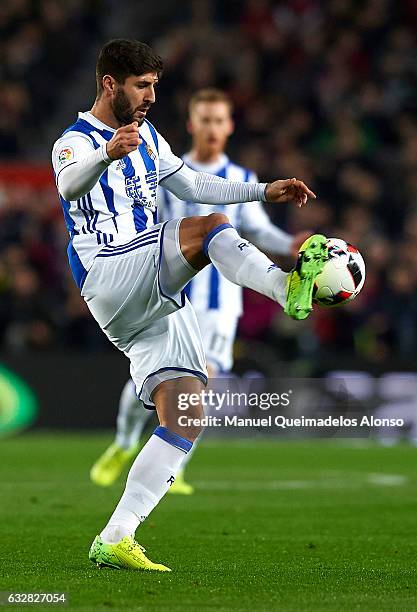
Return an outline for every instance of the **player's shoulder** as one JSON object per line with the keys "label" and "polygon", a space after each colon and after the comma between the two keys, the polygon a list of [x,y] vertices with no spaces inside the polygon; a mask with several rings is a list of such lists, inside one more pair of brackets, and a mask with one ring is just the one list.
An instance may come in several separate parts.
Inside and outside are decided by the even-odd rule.
{"label": "player's shoulder", "polygon": [[76,146],[77,141],[83,144],[87,142],[92,146],[92,138],[91,134],[96,128],[85,119],[79,116],[73,123],[66,127],[59,137],[55,142],[53,146],[53,150],[71,140],[72,146]]}
{"label": "player's shoulder", "polygon": [[79,113],[78,118],[66,128],[64,130],[60,138],[67,136],[81,135],[86,136],[91,138],[91,134],[95,131],[99,131],[101,127],[100,128],[92,122],[89,121],[85,113]]}
{"label": "player's shoulder", "polygon": [[61,141],[71,138],[78,138],[81,144],[83,139],[88,141],[95,149],[99,147],[102,140],[109,141],[112,137],[115,130],[110,128],[89,112],[80,112],[77,119],[65,129],[58,140]]}
{"label": "player's shoulder", "polygon": [[78,119],[66,128],[54,143],[52,149],[52,164],[55,172],[57,173],[67,165],[69,165],[81,154],[97,148],[98,146],[91,135],[95,128],[94,125],[90,124],[84,119],[78,117]]}
{"label": "player's shoulder", "polygon": [[51,154],[53,167],[57,171],[64,167],[67,163],[71,162],[79,155],[83,152],[87,152],[94,149],[94,147],[91,141],[86,135],[78,133],[74,131],[69,131],[56,140],[53,145]]}

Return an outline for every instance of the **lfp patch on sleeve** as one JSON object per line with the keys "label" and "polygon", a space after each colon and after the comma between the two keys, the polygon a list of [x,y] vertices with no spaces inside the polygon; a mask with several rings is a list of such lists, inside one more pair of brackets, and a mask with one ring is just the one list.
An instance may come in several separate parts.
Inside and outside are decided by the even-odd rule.
{"label": "lfp patch on sleeve", "polygon": [[67,146],[59,151],[58,156],[58,166],[61,166],[71,160],[74,156],[74,152],[72,148]]}

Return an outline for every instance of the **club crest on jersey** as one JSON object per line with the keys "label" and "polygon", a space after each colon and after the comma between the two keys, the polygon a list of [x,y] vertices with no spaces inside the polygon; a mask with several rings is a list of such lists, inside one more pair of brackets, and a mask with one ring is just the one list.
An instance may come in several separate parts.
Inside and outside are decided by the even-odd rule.
{"label": "club crest on jersey", "polygon": [[58,158],[58,165],[61,166],[71,160],[74,156],[74,152],[72,148],[67,146],[59,151]]}
{"label": "club crest on jersey", "polygon": [[156,155],[155,154],[149,145],[150,144],[146,144],[146,150],[149,156],[152,160],[154,160],[156,159]]}

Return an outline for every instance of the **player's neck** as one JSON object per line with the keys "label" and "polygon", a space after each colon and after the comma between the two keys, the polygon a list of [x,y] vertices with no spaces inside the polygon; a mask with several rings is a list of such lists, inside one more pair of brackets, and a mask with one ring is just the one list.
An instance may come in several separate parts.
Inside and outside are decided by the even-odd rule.
{"label": "player's neck", "polygon": [[90,112],[93,116],[104,124],[114,129],[118,129],[120,126],[119,122],[115,118],[113,113],[110,108],[106,105],[102,103],[101,99],[96,99]]}
{"label": "player's neck", "polygon": [[216,153],[212,153],[208,151],[202,149],[192,148],[190,152],[190,157],[192,161],[202,164],[214,164],[219,161],[224,152],[222,151]]}

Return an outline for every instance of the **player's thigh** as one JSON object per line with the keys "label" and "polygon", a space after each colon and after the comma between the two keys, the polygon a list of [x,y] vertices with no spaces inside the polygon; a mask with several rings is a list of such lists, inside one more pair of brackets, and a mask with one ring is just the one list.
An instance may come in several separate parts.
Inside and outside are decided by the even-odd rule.
{"label": "player's thigh", "polygon": [[161,246],[158,265],[158,274],[160,290],[162,294],[178,302],[181,292],[191,279],[199,272],[187,261],[182,252],[180,242],[180,228],[183,218],[179,219],[172,219],[165,223],[163,229],[161,236]]}
{"label": "player's thigh", "polygon": [[92,314],[111,341],[121,350],[125,351],[131,343],[132,338],[151,323],[168,315],[183,307],[185,300],[182,290],[184,286],[196,272],[181,256],[177,238],[179,220],[173,220],[165,224],[160,224],[142,234],[136,239],[125,245],[115,247],[109,246],[97,256],[87,277],[82,294]]}
{"label": "player's thigh", "polygon": [[229,221],[223,213],[213,213],[206,216],[196,216],[170,220],[164,226],[161,238],[161,252],[159,266],[159,280],[162,292],[171,297],[177,296],[194,276],[210,262],[203,252],[204,241],[207,235],[218,226]]}
{"label": "player's thigh", "polygon": [[206,383],[207,375],[204,353],[200,331],[195,313],[190,302],[186,299],[183,307],[168,315],[151,323],[131,340],[130,344],[125,353],[130,361],[130,373],[136,387],[136,392],[140,400],[149,408],[154,408],[153,394],[157,386],[167,380],[193,376]]}
{"label": "player's thigh", "polygon": [[204,416],[204,412],[201,399],[201,393],[204,387],[202,383],[198,378],[185,376],[183,377],[164,381],[157,386],[153,392],[152,399],[156,408],[160,424],[173,432],[193,441],[201,432],[202,428],[200,422]]}

